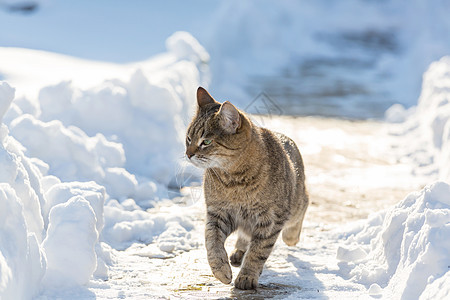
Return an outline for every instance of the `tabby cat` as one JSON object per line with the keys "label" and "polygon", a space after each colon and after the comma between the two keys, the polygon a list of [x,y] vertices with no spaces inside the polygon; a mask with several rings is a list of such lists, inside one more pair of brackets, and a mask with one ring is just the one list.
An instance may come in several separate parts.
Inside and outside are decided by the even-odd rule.
{"label": "tabby cat", "polygon": [[208,261],[215,277],[225,284],[231,283],[232,273],[224,243],[231,233],[238,230],[238,238],[234,250],[229,259],[233,266],[241,266],[240,272],[235,281],[235,287],[241,289],[256,289],[260,275],[278,237],[281,231],[283,241],[291,247],[298,243],[303,220],[309,201],[305,185],[304,167],[301,155],[294,142],[286,136],[254,125],[248,117],[229,102],[220,103],[214,100],[206,90],[199,86],[197,93],[198,112],[188,127],[186,141],[186,156],[195,166],[205,169],[204,182],[204,190],[207,212],[205,237]]}

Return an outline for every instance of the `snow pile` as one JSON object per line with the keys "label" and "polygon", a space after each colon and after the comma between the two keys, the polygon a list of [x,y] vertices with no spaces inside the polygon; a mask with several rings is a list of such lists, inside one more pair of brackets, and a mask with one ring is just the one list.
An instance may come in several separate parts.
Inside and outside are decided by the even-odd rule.
{"label": "snow pile", "polygon": [[432,299],[436,294],[448,295],[450,291],[449,263],[450,259],[450,198],[450,185],[443,182],[438,182],[426,187],[421,191],[412,193],[394,207],[386,212],[378,213],[346,233],[347,245],[338,249],[337,258],[341,261],[340,267],[343,274],[368,287],[371,294],[383,294],[386,298],[405,299],[416,299],[422,295],[424,299]]}
{"label": "snow pile", "polygon": [[96,221],[96,216],[88,201],[80,196],[75,196],[65,203],[57,205],[52,209],[49,218],[49,225],[46,238],[43,243],[43,247],[47,256],[47,270],[44,279],[44,285],[48,286],[69,286],[86,284],[89,280],[96,268],[96,260],[95,245],[98,239],[98,232],[95,227]]}
{"label": "snow pile", "polygon": [[196,64],[204,64],[209,62],[210,58],[208,53],[191,34],[187,32],[179,31],[170,36],[166,41],[166,47],[169,52],[175,55],[177,59],[184,60],[192,61]]}
{"label": "snow pile", "polygon": [[29,299],[38,293],[40,282],[45,272],[46,266],[46,260],[35,233],[28,230],[26,221],[24,215],[24,209],[23,204],[9,184],[0,183],[0,299]]}
{"label": "snow pile", "polygon": [[[24,154],[22,145],[9,135],[7,127],[2,123],[0,130],[0,167],[2,171],[0,177],[0,299],[30,299],[40,291],[42,281],[47,288],[76,285],[88,282],[97,267],[97,259],[101,262],[107,261],[108,253],[100,251],[102,247],[97,241],[103,226],[103,205],[105,198],[104,188],[92,183],[61,183],[57,177],[43,175],[41,170],[45,168],[45,163],[36,159],[31,159]],[[3,114],[14,97],[14,90],[6,82],[0,82],[0,110]],[[102,254],[98,258],[96,251]],[[104,254],[106,259],[101,258]]]}
{"label": "snow pile", "polygon": [[417,167],[415,173],[430,176],[436,179],[450,182],[450,57],[446,56],[431,64],[429,68],[424,74],[423,79],[422,90],[417,107],[411,109],[407,111],[396,112],[406,121],[393,128],[394,134],[401,135],[402,148],[407,149],[400,155],[411,157]]}
{"label": "snow pile", "polygon": [[[196,240],[193,244],[185,243],[190,238],[190,232],[194,227],[191,217],[187,217],[186,209],[172,207],[169,213],[165,214],[159,213],[154,215],[145,211],[139,209],[128,210],[122,205],[115,200],[110,200],[105,207],[105,228],[103,234],[103,239],[110,245],[116,249],[122,250],[127,248],[137,241],[143,243],[148,244],[154,242],[159,245],[160,250],[167,252],[172,252],[176,250],[189,250],[197,244]],[[163,238],[168,235],[173,239],[170,242],[171,246],[164,245]],[[132,199],[127,200],[132,202]]]}
{"label": "snow pile", "polygon": [[[163,66],[153,67],[156,62],[137,64],[128,81],[118,78],[106,80],[98,85],[87,89],[80,88],[68,81],[42,88],[36,101],[22,100],[17,103],[16,111],[27,111],[32,113],[14,117],[14,111],[10,112],[10,133],[25,146],[28,154],[45,162],[48,166],[44,172],[53,175],[61,181],[85,181],[92,180],[105,187],[108,197],[105,210],[106,226],[101,239],[117,249],[125,249],[137,241],[151,243],[163,232],[173,230],[169,222],[185,224],[182,229],[190,232],[189,218],[180,217],[154,218],[142,209],[150,207],[158,198],[167,197],[167,184],[177,171],[183,154],[185,128],[194,105],[196,88],[207,74],[205,63],[210,57],[192,36],[184,32],[178,32],[168,38],[169,60],[159,58]],[[190,249],[181,245],[173,249]],[[49,196],[49,200],[59,197]],[[49,189],[50,196],[55,193]]]}
{"label": "snow pile", "polygon": [[[48,87],[41,90],[39,98],[41,113],[38,118],[45,122],[60,120],[64,126],[75,126],[90,136],[94,136],[101,141],[94,141],[89,144],[100,144],[96,149],[106,153],[99,153],[105,158],[100,157],[96,163],[102,169],[114,167],[119,168],[125,168],[132,173],[159,179],[164,183],[176,167],[174,157],[180,157],[183,136],[184,122],[190,109],[188,105],[193,104],[195,92],[194,87],[198,81],[195,65],[186,65],[182,63],[174,66],[174,76],[180,77],[185,74],[186,85],[178,85],[167,82],[163,84],[151,84],[141,71],[137,71],[127,83],[118,81],[114,82],[110,81],[92,90],[81,90],[71,87],[70,83],[62,83],[56,86]],[[94,177],[88,173],[89,178],[100,179],[109,187],[121,181],[111,181],[112,177],[120,174],[104,170],[106,174],[100,174]],[[24,145],[28,148],[33,156],[38,156],[33,149],[40,150],[39,145],[34,147],[23,140]],[[167,151],[162,151],[154,145],[165,145]],[[123,179],[129,181],[130,174],[124,173]],[[112,146],[115,153],[107,153]],[[60,94],[69,96],[65,99],[61,99]],[[11,123],[12,131],[15,132],[15,124]]]}
{"label": "snow pile", "polygon": [[[25,146],[27,155],[44,161],[41,171],[55,176],[64,181],[84,181],[93,180],[105,187],[110,196],[119,200],[130,198],[141,204],[155,198],[168,195],[164,188],[180,167],[179,163],[183,156],[184,133],[195,103],[195,91],[198,86],[207,84],[209,55],[199,43],[187,32],[177,32],[167,39],[167,52],[143,62],[123,65],[92,62],[34,50],[0,48],[2,54],[8,61],[0,67],[0,72],[18,86],[19,97],[14,101],[10,110],[6,113],[5,122],[9,127],[12,135]],[[35,69],[41,67],[35,63],[44,60],[48,66],[38,75]],[[49,147],[56,151],[47,151]]]}
{"label": "snow pile", "polygon": [[[118,168],[123,166],[125,159],[122,145],[112,142],[107,141],[103,135],[99,134],[93,137],[89,137],[82,131],[75,127],[66,127],[59,121],[42,122],[31,115],[23,115],[13,120],[9,127],[11,134],[25,146],[29,155],[33,157],[37,157],[45,162],[49,165],[51,174],[64,181],[82,180],[83,181],[94,180],[111,188],[111,194],[116,195],[121,194],[115,191],[121,188],[118,192],[122,192],[128,184],[132,186],[122,195],[126,195],[133,192],[133,185],[136,180],[124,170],[122,171],[124,175],[115,182],[110,179],[114,172],[118,172]],[[52,148],[52,152],[47,150]]]}
{"label": "snow pile", "polygon": [[[49,164],[49,173],[64,181],[83,180],[94,180],[106,187],[108,194],[114,197],[153,198],[154,194],[142,195],[142,191],[151,192],[148,187],[150,178],[166,185],[178,167],[178,161],[183,155],[184,131],[195,103],[195,90],[201,83],[207,71],[204,64],[210,58],[202,46],[189,33],[177,32],[167,40],[170,62],[163,67],[151,68],[148,62],[135,66],[132,72],[127,65],[123,68],[132,75],[126,80],[119,78],[109,78],[96,86],[86,89],[77,87],[69,81],[64,81],[54,85],[43,87],[39,93],[38,101],[20,99],[9,114],[11,134],[25,146],[29,155],[40,159]],[[55,151],[46,151],[52,147]],[[28,115],[21,114],[28,111]],[[160,145],[164,145],[162,152]]]}
{"label": "snow pile", "polygon": [[43,289],[49,291],[87,284],[92,276],[107,279],[109,266],[113,260],[110,245],[118,249],[124,249],[136,242],[152,244],[137,252],[138,256],[167,257],[197,247],[198,241],[191,236],[193,213],[189,217],[184,209],[153,215],[143,210],[158,200],[158,195],[165,192],[163,186],[175,172],[183,152],[185,126],[195,102],[195,91],[207,71],[205,64],[209,57],[196,40],[186,33],[177,33],[166,41],[171,53],[150,63],[144,61],[142,68],[136,67],[127,81],[120,78],[105,80],[97,86],[85,89],[67,81],[41,88],[38,99],[22,96],[12,102],[15,92],[6,82],[0,81],[0,119],[1,123],[0,132],[0,248],[0,299],[30,299]]}
{"label": "snow pile", "polygon": [[37,293],[40,281],[44,274],[46,266],[45,256],[39,245],[42,241],[44,226],[40,208],[43,198],[38,179],[39,175],[30,160],[26,158],[20,150],[16,141],[9,137],[7,128],[1,122],[4,114],[14,97],[14,89],[4,82],[0,82],[0,207],[0,299],[22,299],[30,298]]}

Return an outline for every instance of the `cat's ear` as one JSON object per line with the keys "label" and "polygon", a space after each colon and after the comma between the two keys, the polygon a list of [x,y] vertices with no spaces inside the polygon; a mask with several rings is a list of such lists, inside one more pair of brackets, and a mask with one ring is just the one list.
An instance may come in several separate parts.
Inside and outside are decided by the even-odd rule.
{"label": "cat's ear", "polygon": [[203,87],[199,87],[197,90],[197,102],[199,107],[202,108],[206,105],[209,104],[218,103],[218,102],[214,100],[214,99]]}
{"label": "cat's ear", "polygon": [[220,124],[224,130],[228,133],[232,134],[236,133],[241,124],[241,118],[239,112],[236,107],[231,104],[230,102],[226,101],[221,105],[221,107],[218,113],[218,114],[220,118]]}

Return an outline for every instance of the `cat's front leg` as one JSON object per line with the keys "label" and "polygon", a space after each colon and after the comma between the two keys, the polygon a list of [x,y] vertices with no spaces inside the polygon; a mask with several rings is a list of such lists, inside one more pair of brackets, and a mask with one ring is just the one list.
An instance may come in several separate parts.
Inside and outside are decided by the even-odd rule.
{"label": "cat's front leg", "polygon": [[208,262],[215,277],[223,283],[227,284],[231,283],[232,277],[232,273],[230,265],[229,265],[227,253],[224,247],[225,239],[234,231],[234,223],[232,218],[229,214],[212,210],[207,210],[207,216],[205,238]]}
{"label": "cat's front leg", "polygon": [[275,243],[280,233],[281,229],[270,228],[272,229],[268,232],[263,230],[256,230],[252,236],[249,248],[244,258],[243,264],[239,274],[235,281],[235,287],[241,289],[247,290],[257,288],[259,277],[263,269],[263,267],[272,250]]}

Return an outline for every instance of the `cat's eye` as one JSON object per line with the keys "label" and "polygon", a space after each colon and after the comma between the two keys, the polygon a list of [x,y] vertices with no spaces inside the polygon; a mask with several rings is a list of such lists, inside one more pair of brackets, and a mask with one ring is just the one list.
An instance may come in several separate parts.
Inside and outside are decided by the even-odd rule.
{"label": "cat's eye", "polygon": [[210,145],[212,142],[212,140],[208,139],[204,139],[206,140],[203,140],[202,144],[205,145]]}
{"label": "cat's eye", "polygon": [[191,139],[188,135],[186,138],[187,143],[190,144],[191,143]]}

